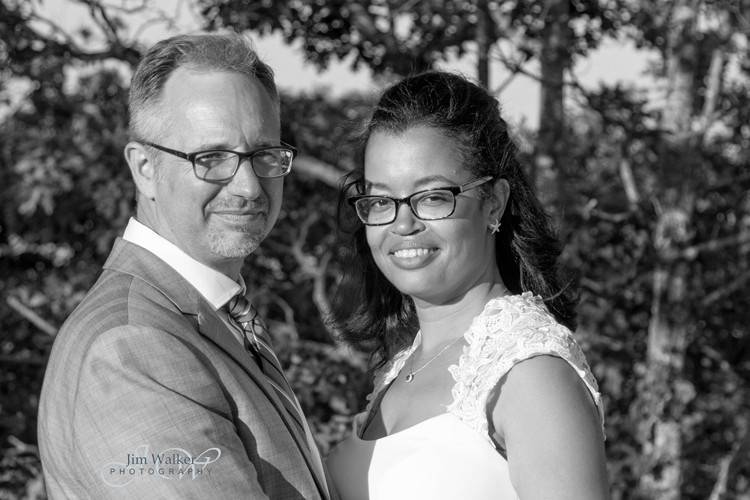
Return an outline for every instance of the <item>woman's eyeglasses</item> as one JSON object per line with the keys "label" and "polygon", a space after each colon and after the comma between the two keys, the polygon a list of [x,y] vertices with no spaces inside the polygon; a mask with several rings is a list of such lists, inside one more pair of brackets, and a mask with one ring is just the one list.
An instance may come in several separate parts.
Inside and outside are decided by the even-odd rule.
{"label": "woman's eyeglasses", "polygon": [[449,217],[454,213],[456,206],[456,195],[478,187],[492,180],[493,176],[485,176],[462,185],[436,188],[420,191],[400,199],[381,195],[358,195],[347,198],[347,202],[354,207],[359,218],[365,225],[374,226],[390,224],[396,219],[400,204],[408,204],[415,217],[422,220],[437,220]]}

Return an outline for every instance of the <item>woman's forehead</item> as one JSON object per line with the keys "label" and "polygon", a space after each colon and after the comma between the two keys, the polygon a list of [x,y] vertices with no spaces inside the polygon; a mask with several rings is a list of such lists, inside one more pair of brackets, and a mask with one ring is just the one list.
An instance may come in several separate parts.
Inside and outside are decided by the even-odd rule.
{"label": "woman's forehead", "polygon": [[405,189],[432,185],[436,183],[452,185],[464,180],[471,175],[464,166],[461,156],[454,141],[448,138],[438,129],[427,127],[414,127],[401,132],[376,131],[371,135],[365,151],[364,166],[364,177],[365,185],[372,188]]}

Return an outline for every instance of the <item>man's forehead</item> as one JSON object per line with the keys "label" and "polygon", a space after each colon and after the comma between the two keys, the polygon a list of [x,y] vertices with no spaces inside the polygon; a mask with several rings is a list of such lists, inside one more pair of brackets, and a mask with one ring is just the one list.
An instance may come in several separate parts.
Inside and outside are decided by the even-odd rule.
{"label": "man's forehead", "polygon": [[278,143],[280,128],[278,105],[256,78],[238,72],[198,70],[190,68],[180,68],[174,72],[165,86],[159,112],[155,110],[154,118],[163,122],[168,120],[171,124],[166,132],[174,143],[189,149],[229,148],[233,149],[262,144],[273,145]]}
{"label": "man's forehead", "polygon": [[[185,65],[177,68],[170,74],[165,83],[164,90],[178,88],[187,91],[195,90],[204,92],[206,87],[210,88],[219,85],[233,84],[239,88],[258,89],[266,90],[261,83],[255,76],[236,71],[223,69],[218,69],[200,66],[189,65]],[[265,94],[269,97],[267,90]]]}

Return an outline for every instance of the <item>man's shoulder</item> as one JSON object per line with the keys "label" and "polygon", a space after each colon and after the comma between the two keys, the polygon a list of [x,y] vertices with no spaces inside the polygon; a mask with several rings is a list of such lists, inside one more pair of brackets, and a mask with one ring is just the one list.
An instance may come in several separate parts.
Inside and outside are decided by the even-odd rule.
{"label": "man's shoulder", "polygon": [[60,331],[61,337],[69,331],[84,331],[88,334],[96,334],[125,325],[146,325],[158,327],[169,319],[183,318],[179,309],[157,285],[146,281],[135,275],[113,270],[105,269],[95,283],[63,325]]}

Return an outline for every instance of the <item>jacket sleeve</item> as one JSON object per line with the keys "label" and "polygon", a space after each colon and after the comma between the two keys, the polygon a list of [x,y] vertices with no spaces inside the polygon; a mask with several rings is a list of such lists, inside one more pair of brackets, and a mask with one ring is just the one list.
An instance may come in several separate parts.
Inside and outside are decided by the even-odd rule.
{"label": "jacket sleeve", "polygon": [[71,424],[75,442],[80,444],[75,451],[75,458],[91,477],[88,484],[99,485],[91,494],[91,498],[112,499],[150,498],[212,499],[267,498],[259,482],[254,465],[250,460],[233,422],[231,401],[225,394],[209,362],[197,348],[166,332],[146,327],[123,326],[108,331],[93,342],[86,355],[75,398],[75,415]]}

